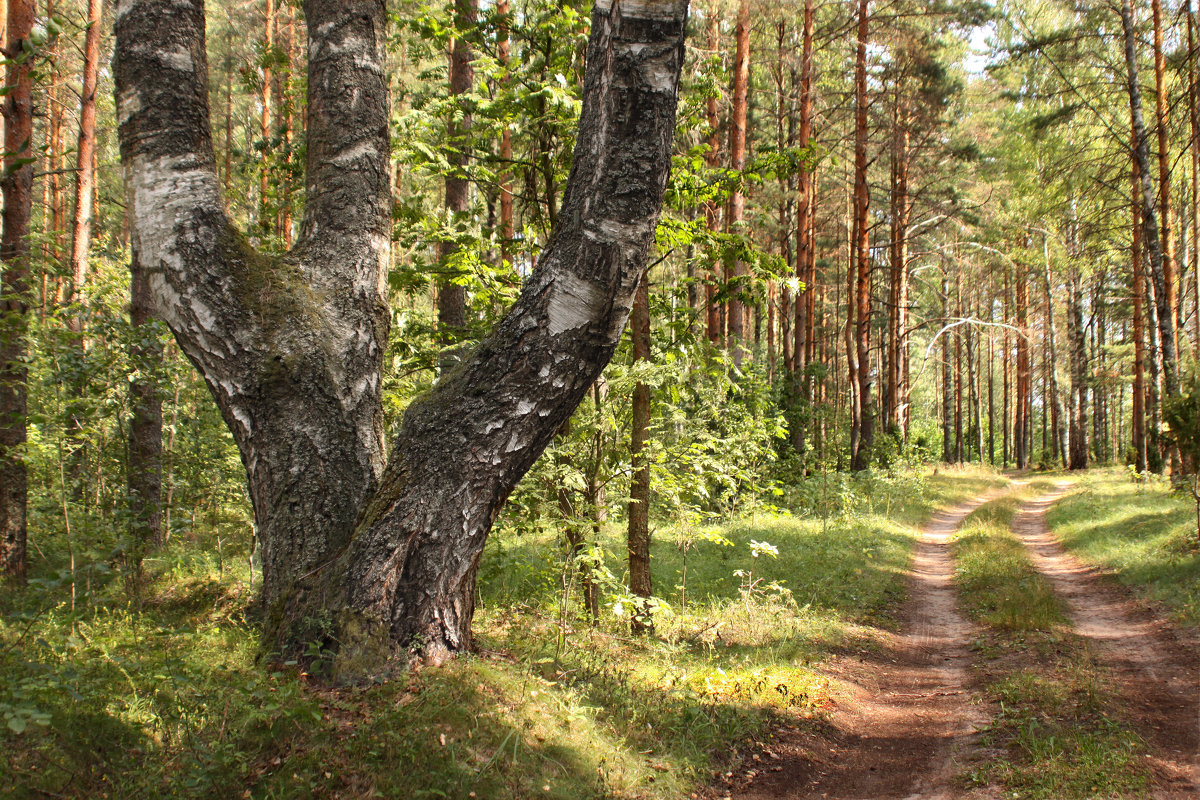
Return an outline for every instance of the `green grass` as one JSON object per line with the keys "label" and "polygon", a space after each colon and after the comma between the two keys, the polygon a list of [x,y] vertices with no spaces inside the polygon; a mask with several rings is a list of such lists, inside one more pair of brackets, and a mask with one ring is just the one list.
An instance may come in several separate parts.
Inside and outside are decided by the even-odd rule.
{"label": "green grass", "polygon": [[956,581],[964,611],[984,628],[976,645],[978,678],[995,714],[984,734],[983,745],[992,752],[986,762],[967,765],[965,777],[971,785],[1004,787],[1005,797],[1065,800],[1108,797],[1124,798],[1144,796],[1149,784],[1142,742],[1122,721],[1113,695],[1086,642],[1071,631],[1061,601],[1033,567],[1022,544],[1011,531],[1011,523],[1022,502],[1049,487],[1044,479],[1009,493],[975,511],[955,536]]}
{"label": "green grass", "polygon": [[956,582],[964,608],[974,619],[990,627],[1010,631],[1049,630],[1065,621],[1059,600],[1033,567],[1021,542],[1011,533],[1010,524],[1020,504],[1031,495],[1028,491],[1013,492],[978,509],[966,519],[955,537],[954,549]]}
{"label": "green grass", "polygon": [[[838,687],[820,669],[825,657],[849,643],[868,646],[901,595],[915,528],[934,507],[1003,483],[994,473],[958,471],[852,481],[835,475],[829,485],[799,487],[826,500],[787,512],[769,509],[727,524],[691,530],[662,526],[655,531],[654,570],[659,593],[674,612],[660,615],[656,638],[628,637],[607,593],[602,620],[594,627],[581,617],[578,598],[551,531],[499,534],[488,546],[480,572],[480,608],[475,625],[480,652],[384,685],[352,690],[324,689],[293,670],[275,670],[257,662],[253,586],[242,558],[214,563],[204,537],[179,537],[153,564],[158,577],[140,608],[124,600],[117,575],[94,569],[86,586],[77,573],[76,611],[71,611],[69,575],[54,564],[40,566],[41,583],[0,596],[0,797],[496,798],[679,798],[704,784],[785,717],[793,723],[820,716]],[[620,529],[604,531],[605,550],[620,553]],[[780,554],[752,556],[750,541],[769,542]],[[624,577],[618,560],[608,562],[616,584]]]}
{"label": "green grass", "polygon": [[1083,561],[1111,570],[1121,582],[1133,587],[1148,599],[1169,609],[1175,621],[1194,628],[1200,625],[1200,547],[1197,543],[1194,502],[1188,493],[1173,492],[1167,481],[1157,478],[1134,482],[1127,471],[1112,469],[1087,473],[1073,492],[1055,504],[1047,517],[1051,528],[1067,549]]}

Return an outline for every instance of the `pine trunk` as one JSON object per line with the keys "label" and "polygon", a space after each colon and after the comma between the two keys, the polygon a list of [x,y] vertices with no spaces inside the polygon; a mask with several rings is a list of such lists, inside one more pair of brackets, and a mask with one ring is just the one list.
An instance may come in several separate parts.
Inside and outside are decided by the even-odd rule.
{"label": "pine trunk", "polygon": [[1174,309],[1171,303],[1166,258],[1160,239],[1157,203],[1152,182],[1148,140],[1143,114],[1136,56],[1136,38],[1131,0],[1123,0],[1121,12],[1123,26],[1126,69],[1126,88],[1129,96],[1134,138],[1133,156],[1138,165],[1141,186],[1143,235],[1150,262],[1150,282],[1154,290],[1164,393],[1168,399],[1179,395],[1179,382],[1177,366],[1176,334]]}
{"label": "pine trunk", "polygon": [[[29,236],[32,201],[32,63],[30,59],[11,59],[7,62],[4,116],[5,170],[0,186],[3,202],[0,259],[4,266],[0,281],[0,576],[24,583],[27,571],[26,543],[27,475],[23,451],[26,440],[28,299],[30,268]],[[29,46],[36,10],[33,0],[8,0],[5,42],[7,52],[19,52]]]}
{"label": "pine trunk", "polygon": [[[746,153],[749,77],[749,37],[750,23],[749,0],[740,0],[735,31],[735,54],[729,149],[730,153],[730,169],[735,173],[744,172],[746,165]],[[731,256],[726,276],[737,286],[728,304],[727,333],[734,363],[740,364],[744,354],[744,343],[747,309],[741,298],[749,287],[744,285],[748,274],[746,264],[735,256]],[[745,210],[745,195],[739,181],[730,195],[725,229],[730,233],[742,233]]]}
{"label": "pine trunk", "polygon": [[466,325],[466,291],[453,261],[459,247],[453,234],[469,212],[469,183],[466,171],[470,155],[471,116],[460,99],[471,92],[474,76],[472,49],[467,37],[475,26],[478,13],[478,0],[455,0],[455,35],[452,41],[449,58],[449,83],[450,95],[457,105],[447,126],[448,171],[444,180],[447,222],[450,229],[438,249],[440,276],[438,283],[438,320],[439,336],[443,344],[454,345],[464,336]]}
{"label": "pine trunk", "polygon": [[853,288],[854,316],[855,377],[858,383],[857,400],[854,407],[855,417],[852,423],[858,430],[857,440],[852,449],[851,469],[855,471],[866,469],[869,465],[873,441],[873,420],[871,412],[870,326],[871,320],[871,305],[869,227],[868,211],[870,198],[867,180],[867,115],[868,107],[866,69],[866,55],[869,33],[869,0],[858,0],[857,43],[855,67],[855,137],[853,269],[856,275]]}

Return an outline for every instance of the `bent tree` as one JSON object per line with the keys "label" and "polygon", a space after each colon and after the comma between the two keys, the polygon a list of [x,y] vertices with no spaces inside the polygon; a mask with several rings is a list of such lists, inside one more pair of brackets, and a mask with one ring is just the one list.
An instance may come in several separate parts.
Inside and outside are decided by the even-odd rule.
{"label": "bent tree", "polygon": [[115,71],[121,154],[131,192],[133,246],[148,273],[152,304],[208,385],[241,452],[262,547],[267,649],[292,654],[316,643],[334,652],[333,678],[350,680],[386,673],[417,652],[433,663],[469,646],[475,575],[483,544],[501,504],[598,377],[617,345],[648,261],[669,171],[687,0],[598,0],[595,5],[575,157],[558,220],[543,256],[513,307],[484,340],[406,412],[394,441],[384,446],[380,372],[391,319],[384,291],[391,219],[384,3],[379,0],[304,0],[308,33],[306,206],[300,235],[292,251],[276,258],[255,252],[223,212],[210,132],[203,0],[120,0],[116,13]]}

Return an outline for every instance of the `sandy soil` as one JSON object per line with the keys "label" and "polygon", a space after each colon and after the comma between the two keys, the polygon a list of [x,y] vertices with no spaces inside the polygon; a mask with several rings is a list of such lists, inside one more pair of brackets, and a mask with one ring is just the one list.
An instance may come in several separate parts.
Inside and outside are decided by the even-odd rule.
{"label": "sandy soil", "polygon": [[[969,646],[979,633],[958,611],[948,542],[966,515],[992,497],[987,495],[936,515],[919,537],[911,569],[910,592],[902,613],[902,632],[888,638],[882,651],[846,653],[825,666],[827,671],[850,687],[822,727],[786,728],[743,769],[705,796],[741,800],[823,799],[836,800],[935,800],[1000,798],[991,790],[966,791],[956,779],[960,763],[971,758],[977,732],[988,722],[986,706],[971,688]],[[1046,526],[1046,510],[1069,486],[1063,483],[1053,492],[1026,503],[1014,519],[1013,530],[1028,547],[1035,566],[1065,600],[1074,626],[1090,641],[1122,697],[1130,721],[1147,742],[1155,780],[1151,797],[1167,800],[1200,798],[1200,649],[1114,583],[1066,554]]]}
{"label": "sandy soil", "polygon": [[1172,627],[1108,579],[1066,553],[1047,527],[1046,512],[1070,484],[1060,484],[1057,490],[1026,503],[1014,519],[1013,530],[1026,545],[1035,567],[1046,577],[1057,594],[1065,599],[1069,615],[1077,632],[1088,639],[1116,685],[1130,720],[1150,748],[1155,781],[1154,798],[1200,798],[1200,660],[1194,643],[1185,643]]}
{"label": "sandy soil", "polygon": [[936,800],[963,796],[953,782],[955,754],[969,745],[986,718],[969,688],[970,644],[977,632],[957,610],[948,542],[964,518],[991,496],[987,496],[936,514],[918,539],[911,570],[909,597],[901,614],[902,632],[889,638],[882,653],[861,652],[840,657],[825,668],[852,688],[849,696],[839,697],[826,729],[817,733],[794,730],[780,732],[771,747],[746,771],[732,778],[725,795],[744,800],[765,800],[779,798],[815,798],[879,800],[917,798]]}

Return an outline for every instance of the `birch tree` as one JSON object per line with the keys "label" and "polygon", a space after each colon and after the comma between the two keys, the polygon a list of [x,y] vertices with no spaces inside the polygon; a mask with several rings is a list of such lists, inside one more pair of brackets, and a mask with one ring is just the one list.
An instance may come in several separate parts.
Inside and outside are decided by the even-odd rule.
{"label": "birch tree", "polygon": [[152,306],[205,379],[241,452],[262,547],[267,650],[300,655],[314,644],[331,653],[330,676],[343,681],[388,674],[417,653],[433,664],[470,646],[475,574],[484,542],[500,506],[591,386],[617,346],[650,254],[669,170],[687,1],[596,2],[587,54],[587,72],[574,162],[550,242],[511,310],[479,344],[406,411],[395,441],[384,443],[380,372],[390,324],[384,289],[391,219],[384,3],[379,0],[305,0],[308,31],[306,208],[294,249],[278,257],[256,253],[223,212],[209,126],[204,8],[201,0],[121,0],[116,11],[115,71],[121,153],[132,195],[132,244],[148,274]]}

